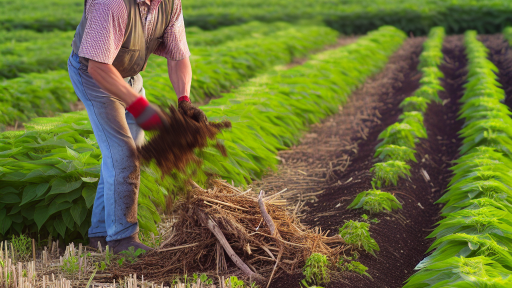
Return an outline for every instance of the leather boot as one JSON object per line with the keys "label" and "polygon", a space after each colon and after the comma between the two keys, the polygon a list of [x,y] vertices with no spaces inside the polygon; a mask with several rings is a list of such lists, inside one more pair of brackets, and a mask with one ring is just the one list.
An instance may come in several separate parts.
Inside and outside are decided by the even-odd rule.
{"label": "leather boot", "polygon": [[141,243],[138,237],[138,232],[126,238],[106,242],[109,246],[110,250],[117,254],[123,251],[127,251],[130,247],[134,246],[134,251],[137,251],[139,248],[148,251],[152,250],[153,249]]}
{"label": "leather boot", "polygon": [[105,249],[107,245],[106,236],[102,237],[90,237],[89,239],[90,241],[88,246],[97,249],[99,249],[98,242],[99,242],[102,248],[102,250],[106,250]]}

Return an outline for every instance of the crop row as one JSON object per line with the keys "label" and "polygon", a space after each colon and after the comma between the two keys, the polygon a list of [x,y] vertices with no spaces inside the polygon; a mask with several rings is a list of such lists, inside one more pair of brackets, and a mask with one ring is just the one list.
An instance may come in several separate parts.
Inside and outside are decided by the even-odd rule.
{"label": "crop row", "polygon": [[436,239],[427,252],[433,252],[419,263],[416,268],[421,270],[408,279],[407,287],[512,287],[512,272],[512,205],[512,178],[510,172],[512,168],[512,128],[511,111],[501,102],[506,97],[497,80],[497,69],[488,59],[488,49],[478,40],[476,31],[468,31],[465,35],[466,52],[468,59],[468,73],[465,94],[461,99],[460,118],[464,120],[464,125],[459,134],[463,140],[460,149],[460,157],[452,168],[454,175],[446,192],[437,202],[445,205],[442,210],[444,219],[438,222],[439,226],[427,237]]}
{"label": "crop row", "polygon": [[[41,72],[60,69],[67,69],[66,63],[71,51],[70,44],[74,36],[74,31],[58,31],[42,33],[37,33],[25,30],[20,31],[0,32],[0,54],[3,56],[0,59],[0,78],[13,78],[21,76],[22,73]],[[192,54],[201,54],[203,50],[198,47],[212,46],[216,46],[229,41],[247,38],[260,38],[279,31],[292,28],[291,24],[282,22],[270,24],[266,24],[258,22],[251,22],[242,25],[222,28],[214,31],[204,31],[197,27],[192,27],[187,29],[187,41],[192,51]]]}
{"label": "crop row", "polygon": [[[257,33],[253,33],[250,38],[226,42],[220,46],[197,48],[191,58],[192,66],[194,73],[191,92],[192,101],[202,100],[208,96],[219,96],[221,91],[227,91],[265,69],[269,68],[275,65],[288,63],[295,57],[304,56],[307,52],[321,48],[325,45],[335,43],[338,33],[330,28],[319,26],[289,28],[289,24],[278,23],[269,25],[253,24],[263,28],[264,35]],[[32,73],[13,79],[0,82],[0,124],[14,125],[17,121],[24,122],[34,117],[41,116],[51,116],[51,113],[70,111],[70,104],[77,100],[66,71],[62,70],[56,70],[45,73]],[[176,96],[168,79],[166,59],[162,57],[152,57],[148,66],[148,73],[144,73],[147,98],[156,103],[165,106],[176,101]],[[278,30],[273,33],[265,33],[270,30]],[[244,29],[238,29],[237,32],[243,33]],[[215,32],[205,32],[204,34],[212,33],[219,34]]]}
{"label": "crop row", "polygon": [[[295,143],[308,124],[317,122],[323,117],[336,111],[354,89],[383,67],[392,53],[398,48],[406,37],[405,33],[393,27],[384,27],[347,46],[315,55],[306,64],[286,70],[272,72],[252,80],[242,87],[202,107],[210,120],[229,118],[233,123],[233,129],[222,134],[222,140],[228,151],[228,158],[224,158],[213,149],[208,149],[199,155],[204,160],[204,170],[243,185],[255,178],[259,178],[269,167],[275,167],[277,150],[286,148]],[[53,118],[37,118],[26,125],[27,132],[3,132],[0,138],[0,233],[28,231],[65,235],[67,239],[79,238],[79,234],[85,235],[99,174],[101,156],[85,112],[72,112]],[[160,179],[153,166],[143,167],[139,205],[139,217],[141,228],[155,232],[155,222],[159,220],[156,207],[163,208],[165,195],[175,192],[183,175],[178,175],[173,179],[167,178],[156,184],[154,179]],[[198,181],[205,178],[201,171],[196,177]]]}
{"label": "crop row", "polygon": [[371,213],[376,213],[385,210],[391,211],[402,207],[396,198],[389,193],[376,189],[391,185],[396,186],[399,179],[410,176],[410,167],[407,162],[412,161],[417,162],[415,155],[415,147],[420,138],[427,138],[427,133],[423,121],[427,106],[431,101],[440,102],[438,91],[443,90],[439,78],[443,77],[443,73],[438,68],[443,58],[442,49],[445,32],[444,27],[436,27],[431,29],[428,39],[424,42],[418,69],[422,72],[421,87],[415,91],[413,95],[405,99],[400,105],[403,110],[403,114],[399,116],[399,121],[386,128],[377,138],[383,140],[377,145],[375,154],[382,162],[375,163],[370,170],[373,174],[372,185],[373,189],[359,193],[354,200],[347,208],[361,208],[367,210]]}
{"label": "crop row", "polygon": [[[265,22],[282,21],[294,22],[304,19],[319,19],[343,33],[352,34],[362,34],[377,28],[382,25],[392,25],[418,35],[428,33],[430,27],[444,26],[449,33],[461,33],[468,29],[476,29],[483,33],[493,33],[500,32],[506,24],[512,24],[512,6],[510,1],[496,0],[481,0],[477,1],[459,0],[444,1],[430,0],[417,1],[413,0],[382,0],[370,1],[346,0],[341,2],[325,0],[312,1],[302,0],[297,1],[275,0],[270,3],[263,0],[224,0],[220,1],[192,0],[183,4],[186,26],[197,26],[209,30],[224,26],[234,25],[256,20]],[[47,0],[43,1],[29,0],[10,1],[1,0],[0,5],[8,12],[0,15],[0,30],[31,29],[39,31],[64,30],[74,30],[82,15],[84,0]]]}

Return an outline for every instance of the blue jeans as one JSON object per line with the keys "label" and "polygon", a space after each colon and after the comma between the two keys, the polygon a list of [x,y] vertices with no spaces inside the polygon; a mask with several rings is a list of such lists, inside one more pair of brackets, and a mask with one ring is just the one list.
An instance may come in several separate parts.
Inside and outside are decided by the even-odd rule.
{"label": "blue jeans", "polygon": [[[98,144],[102,153],[101,172],[94,203],[91,221],[91,226],[88,232],[88,237],[102,237],[107,236],[107,242],[128,237],[138,232],[137,211],[137,203],[140,181],[140,168],[137,156],[136,145],[141,145],[144,140],[144,131],[136,125],[134,117],[125,110],[125,105],[121,100],[110,95],[102,89],[98,85],[89,74],[86,66],[80,63],[78,55],[72,53],[68,61],[68,70],[75,92],[85,106]],[[145,95],[142,86],[142,78],[138,76],[125,79],[141,95]]]}

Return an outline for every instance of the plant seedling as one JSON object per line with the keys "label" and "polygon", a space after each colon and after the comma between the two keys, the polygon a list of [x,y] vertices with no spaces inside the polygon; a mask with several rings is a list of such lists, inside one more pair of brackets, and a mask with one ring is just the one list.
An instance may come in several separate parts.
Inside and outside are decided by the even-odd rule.
{"label": "plant seedling", "polygon": [[119,253],[123,255],[126,257],[124,257],[126,261],[130,262],[130,264],[134,264],[137,260],[137,257],[146,252],[146,251],[140,248],[135,251],[133,246],[129,247],[129,249]]}
{"label": "plant seedling", "polygon": [[11,242],[15,251],[17,258],[16,260],[20,262],[28,260],[32,254],[32,249],[31,238],[28,237],[22,234],[21,235],[12,237]]}
{"label": "plant seedling", "polygon": [[384,184],[386,186],[392,184],[396,186],[399,178],[406,178],[406,176],[411,176],[410,171],[411,167],[404,162],[400,161],[386,161],[388,162],[375,163],[373,167],[369,170],[374,174],[374,178],[372,180],[372,186],[376,187],[380,187]]}
{"label": "plant seedling", "polygon": [[[391,211],[394,209],[401,209],[402,205],[398,201],[395,196],[387,192],[383,192],[379,190],[370,190],[359,193],[351,204],[346,209],[356,209],[361,208],[367,210],[371,213],[378,213],[384,211]],[[366,220],[369,219],[367,215],[366,218],[362,217]]]}
{"label": "plant seedling", "polygon": [[376,256],[374,251],[379,251],[380,249],[378,245],[374,239],[370,235],[369,230],[370,224],[367,223],[354,221],[350,220],[344,224],[342,228],[339,229],[339,234],[344,240],[347,244],[351,244],[360,250],[362,248],[372,255]]}
{"label": "plant seedling", "polygon": [[329,271],[327,266],[329,265],[328,261],[326,256],[319,253],[313,253],[306,261],[306,263],[303,269],[303,273],[306,278],[306,282],[315,284],[319,285],[323,284],[327,284],[330,280],[328,273]]}

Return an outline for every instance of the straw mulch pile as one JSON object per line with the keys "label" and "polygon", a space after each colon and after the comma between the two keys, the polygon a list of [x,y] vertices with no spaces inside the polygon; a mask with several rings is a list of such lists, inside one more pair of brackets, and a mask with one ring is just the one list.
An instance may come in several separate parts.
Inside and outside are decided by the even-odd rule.
{"label": "straw mulch pile", "polygon": [[330,237],[318,230],[312,230],[303,226],[295,216],[287,212],[284,200],[277,200],[278,195],[263,197],[261,192],[258,198],[248,191],[243,192],[221,180],[210,180],[210,189],[204,190],[196,185],[189,195],[189,199],[175,205],[178,218],[169,232],[167,238],[158,250],[150,252],[133,265],[126,265],[114,269],[118,276],[136,273],[151,281],[164,282],[171,280],[173,275],[197,272],[207,272],[218,275],[237,271],[251,280],[263,283],[284,272],[292,273],[303,267],[306,258],[315,252],[327,255],[332,259],[337,259],[339,254],[344,250],[343,241],[339,236]]}

